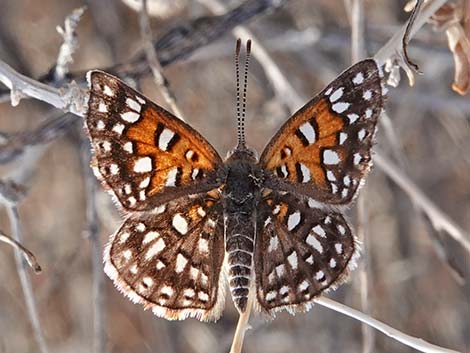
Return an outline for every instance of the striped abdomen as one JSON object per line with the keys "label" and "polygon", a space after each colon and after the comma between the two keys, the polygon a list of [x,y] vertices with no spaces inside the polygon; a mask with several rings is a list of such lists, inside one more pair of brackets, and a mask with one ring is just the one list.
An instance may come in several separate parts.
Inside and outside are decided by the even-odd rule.
{"label": "striped abdomen", "polygon": [[227,254],[229,284],[233,300],[238,310],[244,312],[247,306],[248,296],[252,278],[253,258],[255,231],[254,215],[242,213],[225,213],[225,247]]}

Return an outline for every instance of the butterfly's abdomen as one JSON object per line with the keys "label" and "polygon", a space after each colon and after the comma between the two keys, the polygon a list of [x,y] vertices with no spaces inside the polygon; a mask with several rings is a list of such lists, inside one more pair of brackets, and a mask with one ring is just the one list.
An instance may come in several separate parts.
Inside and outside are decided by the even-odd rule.
{"label": "butterfly's abdomen", "polygon": [[254,242],[255,233],[254,226],[253,215],[237,213],[225,213],[225,245],[227,256],[228,274],[229,284],[233,300],[238,310],[244,312],[246,308],[252,277]]}

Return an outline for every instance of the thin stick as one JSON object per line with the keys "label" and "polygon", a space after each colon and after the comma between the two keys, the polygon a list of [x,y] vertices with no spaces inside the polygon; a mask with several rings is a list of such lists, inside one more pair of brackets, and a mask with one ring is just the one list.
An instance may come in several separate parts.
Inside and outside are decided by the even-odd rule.
{"label": "thin stick", "polygon": [[[49,353],[48,348],[41,327],[37,310],[36,303],[31,284],[29,275],[24,266],[22,254],[18,251],[15,251],[15,258],[18,275],[19,276],[26,304],[28,314],[36,340],[39,347],[39,351],[42,353]],[[16,205],[12,203],[8,203],[6,206],[7,213],[11,226],[12,237],[18,242],[21,242],[21,227],[20,227],[18,211]]]}
{"label": "thin stick", "polygon": [[248,298],[246,310],[244,313],[240,314],[237,326],[232,343],[231,350],[230,348],[230,353],[241,353],[245,334],[249,327],[248,321],[252,310],[254,293],[254,289],[253,286],[250,290]]}
{"label": "thin stick", "polygon": [[[378,51],[374,57],[379,63],[383,64],[398,51],[402,50],[402,41],[404,36],[407,31],[408,24],[404,24],[400,30],[396,32],[394,36]],[[416,33],[429,19],[439,8],[447,2],[447,0],[429,0],[425,5],[423,9],[417,15],[412,27],[408,32],[408,40],[410,40]]]}
{"label": "thin stick", "polygon": [[11,91],[11,104],[14,106],[18,105],[20,100],[24,95],[46,102],[59,109],[70,112],[83,117],[86,111],[87,94],[76,85],[71,84],[65,89],[59,89],[49,86],[18,73],[6,63],[0,60],[0,81],[8,87]]}
{"label": "thin stick", "polygon": [[[365,202],[366,196],[363,191],[358,197],[357,210],[357,235],[362,245],[363,251],[363,259],[358,268],[359,282],[359,290],[361,301],[361,308],[366,314],[370,314],[370,309],[368,283],[368,261],[367,224],[366,206]],[[351,17],[351,54],[352,64],[367,56],[365,45],[365,31],[364,0],[352,0],[349,2]],[[373,352],[374,338],[373,330],[363,322],[361,326],[362,336],[362,349],[363,353]]]}
{"label": "thin stick", "polygon": [[63,43],[60,48],[54,73],[54,79],[57,81],[63,80],[69,72],[69,68],[73,61],[73,55],[78,48],[79,44],[76,32],[76,28],[87,6],[82,6],[82,7],[75,9],[71,14],[67,16],[64,22],[64,28],[57,27],[57,30],[63,39]]}
{"label": "thin stick", "polygon": [[470,253],[470,239],[468,234],[467,234],[426,196],[403,172],[384,156],[377,152],[374,157],[375,164],[383,170],[396,184],[402,188],[421,210],[425,212],[432,223],[434,228],[439,231],[444,230],[455,240],[464,247],[465,250]]}
{"label": "thin stick", "polygon": [[83,172],[85,181],[86,203],[86,216],[87,236],[90,242],[92,267],[93,293],[93,327],[94,331],[93,340],[93,353],[101,353],[106,351],[104,315],[104,295],[105,289],[102,262],[102,249],[99,236],[100,230],[97,212],[96,199],[96,180],[89,166],[91,156],[89,143],[85,136],[82,136],[81,147],[81,159]]}
{"label": "thin stick", "polygon": [[[366,200],[366,196],[363,191],[358,197],[357,206],[357,218],[358,220],[356,230],[357,235],[362,245],[362,258],[358,268],[359,282],[359,287],[361,307],[362,311],[368,315],[371,313],[371,308],[369,297],[369,277],[370,275],[369,270],[369,246],[367,230],[368,229]],[[363,323],[361,327],[363,344],[363,353],[369,353],[374,351],[374,333],[370,326]]]}
{"label": "thin stick", "polygon": [[11,246],[15,249],[21,254],[28,264],[34,271],[37,274],[41,273],[42,269],[33,253],[26,248],[17,241],[13,239],[4,233],[0,231],[0,241],[1,241]]}
{"label": "thin stick", "polygon": [[168,80],[164,76],[162,67],[159,61],[154,47],[152,43],[152,35],[147,9],[147,0],[142,0],[142,8],[140,12],[140,27],[141,35],[144,45],[145,52],[148,64],[150,66],[155,82],[161,90],[164,99],[169,104],[172,111],[177,117],[184,121],[185,121],[184,115],[177,105],[175,97],[170,88]]}
{"label": "thin stick", "polygon": [[314,299],[315,303],[323,306],[365,323],[388,336],[402,343],[419,351],[429,353],[459,353],[457,351],[440,347],[427,342],[425,340],[408,335],[397,330],[392,327],[373,318],[359,311],[325,297],[320,297]]}

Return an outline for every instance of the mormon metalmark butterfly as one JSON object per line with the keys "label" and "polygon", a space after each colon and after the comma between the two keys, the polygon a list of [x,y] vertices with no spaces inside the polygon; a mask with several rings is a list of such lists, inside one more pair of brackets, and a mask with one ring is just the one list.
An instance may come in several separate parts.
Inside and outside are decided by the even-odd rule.
{"label": "mormon metalmark butterfly", "polygon": [[[224,161],[210,144],[195,130],[115,77],[100,71],[89,72],[90,96],[86,125],[94,150],[94,171],[114,197],[126,216],[124,223],[112,237],[105,251],[105,271],[119,289],[133,301],[153,310],[156,315],[171,319],[197,318],[201,320],[216,320],[223,309],[227,279],[236,308],[241,312],[246,311],[248,294],[253,291],[255,308],[270,315],[278,310],[301,311],[309,308],[314,297],[339,284],[347,277],[358,251],[352,232],[339,207],[350,203],[370,167],[373,138],[383,103],[380,68],[373,59],[357,63],[339,76],[286,122],[268,144],[258,161],[256,152],[245,145],[243,122],[244,115],[239,115],[238,144]],[[240,46],[239,40],[237,46],[237,84],[240,78],[238,61]],[[245,93],[246,89],[248,59],[245,68]]]}

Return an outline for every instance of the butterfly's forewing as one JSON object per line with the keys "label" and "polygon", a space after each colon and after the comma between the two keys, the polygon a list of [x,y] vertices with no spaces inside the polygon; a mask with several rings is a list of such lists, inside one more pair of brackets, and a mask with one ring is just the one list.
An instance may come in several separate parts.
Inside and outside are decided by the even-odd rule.
{"label": "butterfly's forewing", "polygon": [[257,234],[255,250],[256,296],[260,311],[273,315],[275,311],[286,309],[292,312],[307,310],[315,297],[339,284],[346,279],[350,269],[355,266],[355,258],[358,254],[358,247],[347,223],[341,213],[317,208],[318,204],[310,200],[302,200],[289,193],[282,194],[277,192],[273,192],[260,202],[258,213]]}
{"label": "butterfly's forewing", "polygon": [[380,69],[374,60],[368,59],[354,65],[339,76],[324,90],[289,119],[266,147],[260,158],[260,165],[273,172],[274,176],[265,186],[280,190],[293,191],[314,197],[318,201],[336,204],[343,204],[351,201],[361,181],[369,169],[371,157],[371,148],[378,118],[382,110],[383,100]]}
{"label": "butterfly's forewing", "polygon": [[121,227],[112,238],[105,251],[105,271],[119,289],[133,301],[142,304],[159,316],[169,319],[183,319],[189,316],[204,320],[215,320],[220,316],[224,301],[224,286],[220,285],[222,264],[224,257],[224,239],[222,210],[215,191],[211,196],[204,194],[182,197],[157,208],[152,212],[135,213],[127,218]]}
{"label": "butterfly's forewing", "polygon": [[89,75],[90,90],[89,109],[85,120],[94,150],[95,159],[93,163],[96,174],[101,178],[106,186],[111,189],[122,207],[128,211],[150,209],[154,206],[185,194],[206,191],[216,187],[214,172],[222,162],[216,151],[202,136],[189,126],[140,94],[115,77],[100,71],[91,71]]}

